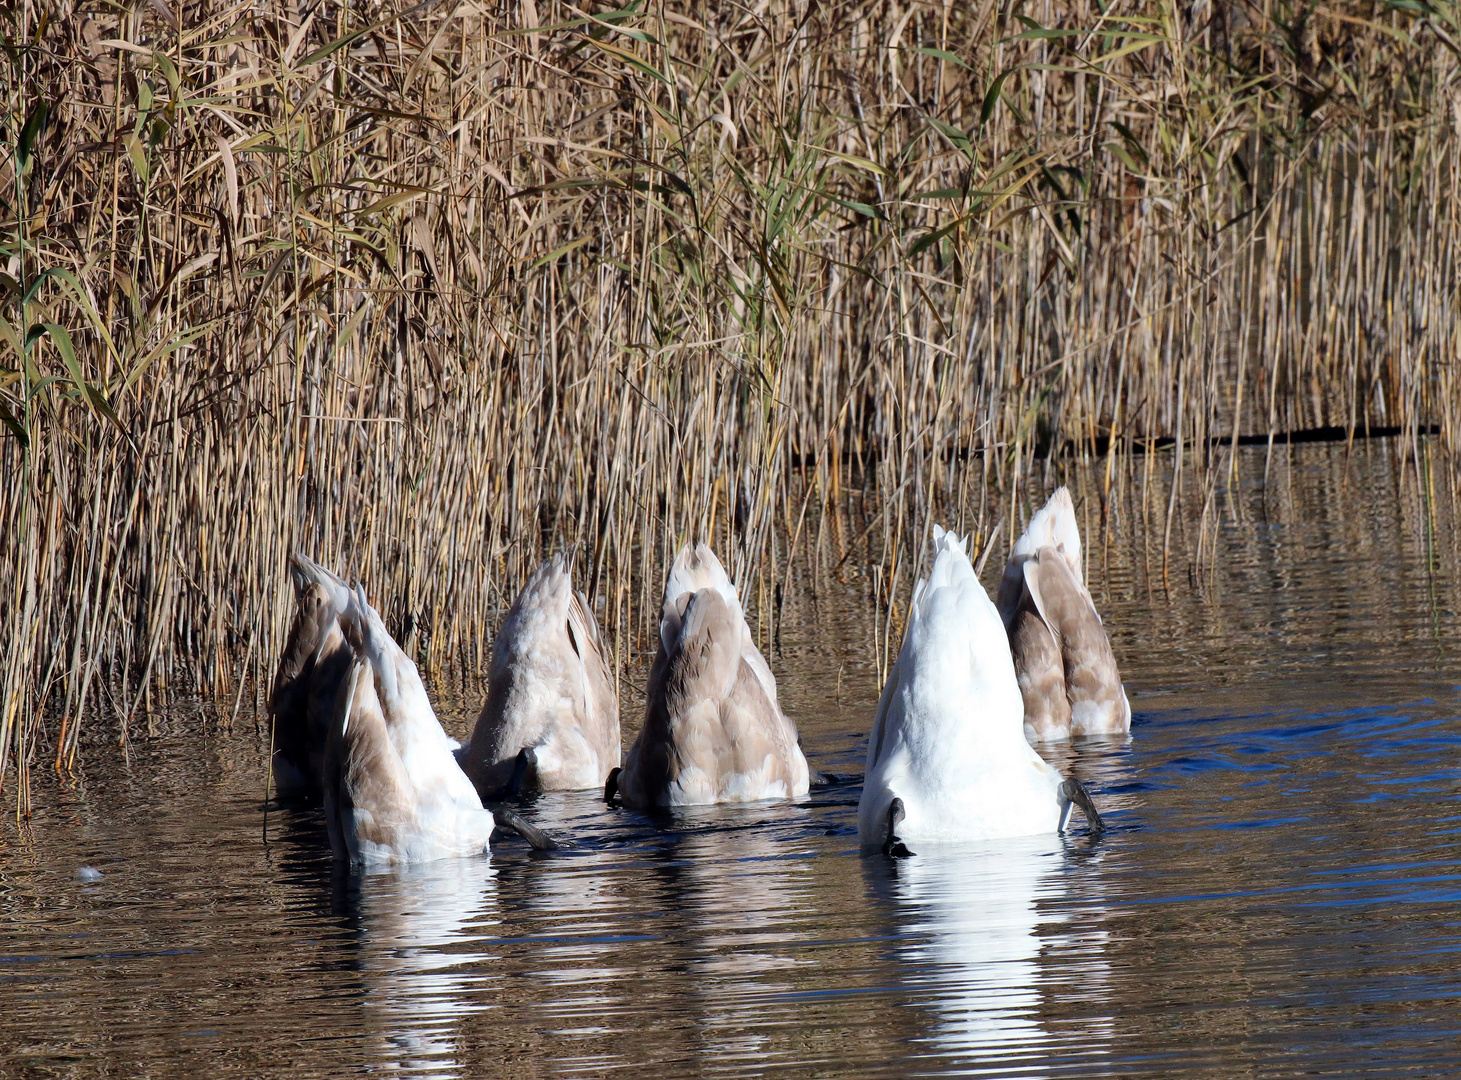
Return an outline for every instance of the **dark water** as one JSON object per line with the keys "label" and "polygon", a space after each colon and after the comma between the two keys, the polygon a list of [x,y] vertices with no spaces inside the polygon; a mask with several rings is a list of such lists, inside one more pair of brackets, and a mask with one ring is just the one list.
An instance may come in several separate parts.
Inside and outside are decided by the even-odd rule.
{"label": "dark water", "polygon": [[826,593],[789,616],[777,673],[815,765],[848,778],[801,805],[725,808],[657,818],[606,809],[592,795],[543,797],[531,812],[580,846],[546,858],[505,843],[488,859],[438,863],[406,873],[351,876],[333,866],[310,813],[276,811],[261,842],[261,747],[250,729],[202,735],[184,711],[124,757],[95,745],[79,786],[39,788],[35,823],[0,831],[0,1072],[7,1076],[102,1075],[329,1076],[358,1072],[520,1077],[612,1074],[855,1076],[1436,1076],[1461,1071],[1461,706],[1455,684],[1458,586],[1449,500],[1434,500],[1380,444],[1349,457],[1323,446],[1278,462],[1264,487],[1261,457],[1246,459],[1232,499],[1217,500],[1216,562],[1162,572],[1151,560],[1148,503],[1165,512],[1165,493],[1131,493],[1091,548],[1091,572],[1137,711],[1131,739],[1081,743],[1051,755],[1090,786],[1112,828],[1103,840],[1039,838],[926,854],[899,864],[859,857],[854,826],[859,772],[877,689],[867,621]]}

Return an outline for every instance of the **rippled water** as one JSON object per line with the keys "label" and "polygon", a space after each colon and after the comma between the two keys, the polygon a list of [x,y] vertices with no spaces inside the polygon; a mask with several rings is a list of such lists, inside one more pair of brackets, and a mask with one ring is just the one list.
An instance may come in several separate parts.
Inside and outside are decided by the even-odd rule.
{"label": "rippled water", "polygon": [[1215,565],[1159,573],[1145,545],[1154,526],[1131,508],[1091,550],[1091,575],[1131,689],[1136,718],[1131,739],[1078,743],[1051,756],[1087,782],[1111,826],[1103,840],[1040,838],[930,853],[896,864],[857,853],[855,800],[876,690],[864,622],[808,602],[788,625],[777,674],[815,765],[846,778],[802,805],[737,807],[657,816],[606,810],[592,795],[543,797],[530,812],[579,846],[548,857],[506,843],[488,859],[438,863],[403,874],[349,875],[332,864],[317,815],[276,810],[263,843],[261,748],[253,733],[219,734],[184,714],[123,756],[93,745],[81,785],[37,789],[35,823],[0,831],[0,1074],[18,1075],[332,1076],[360,1070],[503,1077],[597,1075],[651,1067],[657,1075],[1422,1076],[1454,1072],[1461,1042],[1461,711],[1454,682],[1458,584],[1450,512],[1431,512],[1382,445],[1349,456],[1322,446],[1280,461],[1264,488],[1261,456],[1249,455],[1218,527]]}

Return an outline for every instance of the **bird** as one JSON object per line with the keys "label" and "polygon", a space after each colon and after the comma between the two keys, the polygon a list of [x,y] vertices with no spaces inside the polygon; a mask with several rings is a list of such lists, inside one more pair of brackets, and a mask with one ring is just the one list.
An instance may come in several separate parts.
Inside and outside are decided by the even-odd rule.
{"label": "bird", "polygon": [[[346,862],[370,867],[424,862],[440,858],[487,853],[495,826],[519,832],[534,848],[553,849],[559,844],[506,807],[488,811],[453,754],[457,746],[438,723],[416,666],[391,637],[360,583],[351,588],[337,575],[301,554],[294,561],[299,608],[280,668],[285,677],[276,681],[277,714],[295,725],[303,712],[305,759],[312,770],[316,756],[327,831],[333,855]],[[313,663],[305,656],[310,640],[317,642]],[[314,744],[323,724],[323,745]]]}
{"label": "bird", "polygon": [[340,577],[301,553],[295,555],[290,569],[296,592],[296,608],[293,622],[272,685],[268,708],[273,724],[274,750],[270,764],[277,793],[292,797],[317,796],[322,791],[324,751],[339,689],[350,669],[351,651],[337,622],[349,603],[350,589]]}
{"label": "bird", "polygon": [[1026,737],[1031,741],[1056,740],[1077,736],[1122,733],[1130,729],[1131,711],[1107,634],[1082,577],[1081,543],[1069,490],[1061,486],[1033,518],[1011,552],[999,588],[997,605],[1005,627],[1024,704]]}
{"label": "bird", "polygon": [[1065,831],[1073,806],[1080,805],[1094,833],[1103,827],[1098,812],[1079,781],[1065,779],[1035,752],[1023,735],[1023,704],[1002,622],[970,563],[964,540],[937,526],[933,527],[933,570],[916,587],[900,651],[884,686],[869,743],[867,764],[858,813],[860,845],[895,856],[913,855],[908,846],[991,839]]}
{"label": "bird", "polygon": [[604,641],[586,598],[571,585],[571,556],[559,553],[543,563],[523,587],[498,631],[493,646],[487,698],[460,761],[484,800],[502,798],[525,791],[602,789],[610,770],[620,765],[621,743],[619,708]]}
{"label": "bird", "polygon": [[610,802],[617,793],[625,804],[640,808],[797,798],[808,793],[812,778],[794,724],[781,710],[771,669],[755,644],[736,591],[714,553],[704,543],[683,547],[672,564],[662,606],[659,647],[649,675],[645,719],[621,769],[611,773],[604,793]]}

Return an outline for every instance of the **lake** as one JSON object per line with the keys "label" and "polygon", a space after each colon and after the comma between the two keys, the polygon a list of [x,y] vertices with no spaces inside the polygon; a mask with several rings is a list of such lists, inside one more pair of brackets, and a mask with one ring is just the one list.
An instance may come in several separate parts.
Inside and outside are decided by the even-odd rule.
{"label": "lake", "polygon": [[[855,805],[878,688],[866,602],[826,581],[790,605],[773,665],[813,765],[839,778],[803,803],[716,808],[657,816],[606,808],[594,794],[543,796],[525,812],[577,846],[541,856],[508,839],[489,858],[442,862],[399,873],[354,875],[331,863],[319,812],[279,807],[261,815],[266,745],[250,722],[224,733],[182,701],[123,753],[94,734],[79,781],[64,786],[37,768],[34,821],[0,827],[0,1074],[21,1077],[126,1075],[335,1076],[348,1072],[510,1077],[598,1076],[652,1069],[656,1076],[1426,1076],[1455,1070],[1461,1038],[1461,707],[1457,683],[1458,543],[1446,484],[1380,441],[1240,452],[1236,477],[1211,502],[1207,561],[1160,566],[1165,487],[1144,518],[1129,498],[1104,535],[1086,536],[1092,581],[1136,714],[1130,738],[1080,741],[1045,753],[1089,787],[1110,829],[924,853],[900,863],[858,854]],[[444,688],[437,710],[458,735],[479,703]],[[638,727],[637,699],[626,693],[625,742]]]}

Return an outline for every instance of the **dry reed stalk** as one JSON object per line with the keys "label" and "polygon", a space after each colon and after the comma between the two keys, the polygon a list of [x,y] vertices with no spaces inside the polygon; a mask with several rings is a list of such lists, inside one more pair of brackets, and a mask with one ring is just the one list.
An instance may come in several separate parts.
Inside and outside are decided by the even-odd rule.
{"label": "dry reed stalk", "polygon": [[1027,478],[1058,456],[1112,450],[1100,498],[1148,498],[1158,455],[1130,456],[1153,439],[1177,439],[1166,517],[1193,483],[1208,506],[1221,480],[1214,438],[1318,426],[1440,428],[1448,447],[1456,437],[1461,24],[1449,0],[1310,5],[1025,3],[635,4],[589,14],[564,3],[323,2],[305,10],[273,0],[115,6],[70,1],[7,11],[5,245],[0,621],[5,626],[0,771],[17,768],[16,810],[28,812],[26,771],[42,751],[69,769],[86,726],[128,738],[161,690],[202,692],[235,716],[288,625],[287,556],[301,548],[363,579],[422,662],[481,667],[494,618],[547,549],[571,543],[624,664],[650,639],[659,580],[678,543],[697,534],[715,542],[769,635],[778,598],[808,553],[823,574],[865,574],[886,656],[932,515],[1019,532]]}

